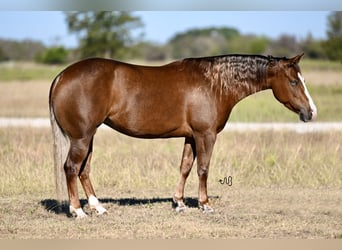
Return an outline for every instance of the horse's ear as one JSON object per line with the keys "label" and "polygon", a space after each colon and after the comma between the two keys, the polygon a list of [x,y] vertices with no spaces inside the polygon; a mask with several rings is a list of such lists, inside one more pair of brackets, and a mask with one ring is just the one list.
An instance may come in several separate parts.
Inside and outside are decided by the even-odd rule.
{"label": "horse's ear", "polygon": [[301,54],[296,56],[290,59],[289,58],[290,64],[298,64],[302,57],[303,57],[304,53]]}
{"label": "horse's ear", "polygon": [[269,59],[268,65],[269,67],[273,67],[276,66],[277,62],[276,61],[272,56],[268,56],[268,61]]}

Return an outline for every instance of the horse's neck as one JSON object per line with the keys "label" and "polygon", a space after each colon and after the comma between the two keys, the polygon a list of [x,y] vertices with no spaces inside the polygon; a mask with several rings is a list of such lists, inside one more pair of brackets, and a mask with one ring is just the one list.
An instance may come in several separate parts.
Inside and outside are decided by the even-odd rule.
{"label": "horse's neck", "polygon": [[255,93],[259,92],[263,90],[268,89],[268,87],[261,83],[253,81],[245,81],[237,82],[239,81],[235,81],[229,84],[228,85],[227,90],[225,93],[229,99],[233,99],[236,103],[245,98]]}
{"label": "horse's neck", "polygon": [[264,58],[249,56],[228,56],[224,57],[213,58],[212,60],[203,61],[199,64],[203,71],[204,76],[209,83],[212,90],[222,97],[226,97],[231,100],[234,100],[236,103],[247,96],[268,88],[267,85],[267,60]]}

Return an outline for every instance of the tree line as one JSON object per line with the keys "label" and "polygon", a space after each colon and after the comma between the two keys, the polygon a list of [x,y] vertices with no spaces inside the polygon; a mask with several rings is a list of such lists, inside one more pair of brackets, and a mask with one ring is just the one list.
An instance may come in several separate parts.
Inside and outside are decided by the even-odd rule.
{"label": "tree line", "polygon": [[132,35],[137,30],[143,31],[144,26],[140,18],[129,12],[66,12],[65,16],[68,29],[70,33],[76,34],[79,42],[78,47],[74,49],[68,49],[63,46],[57,46],[45,47],[42,42],[29,40],[17,41],[0,39],[0,61],[15,60],[34,61],[51,64],[65,63],[88,57],[103,57],[121,59],[140,59],[150,61],[156,60],[177,59],[187,57],[195,57],[234,53],[255,54],[268,54],[276,56],[292,56],[301,52],[305,53],[307,58],[318,59],[328,59],[342,62],[342,12],[331,12],[327,20],[327,40],[317,40],[309,32],[304,39],[299,39],[290,34],[284,34],[275,39],[263,36],[241,34],[237,29],[229,27],[211,27],[187,30],[176,34],[164,44],[157,44],[143,40],[143,36]]}

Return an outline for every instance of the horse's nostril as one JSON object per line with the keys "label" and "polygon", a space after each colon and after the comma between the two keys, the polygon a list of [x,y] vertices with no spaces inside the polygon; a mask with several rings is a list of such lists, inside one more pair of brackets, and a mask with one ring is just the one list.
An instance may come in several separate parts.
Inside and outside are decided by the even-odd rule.
{"label": "horse's nostril", "polygon": [[314,120],[312,121],[316,120],[317,114],[317,110],[310,110],[310,120]]}
{"label": "horse's nostril", "polygon": [[308,116],[305,112],[304,110],[300,110],[299,115],[301,121],[306,122],[309,120],[311,119],[308,117],[306,116]]}

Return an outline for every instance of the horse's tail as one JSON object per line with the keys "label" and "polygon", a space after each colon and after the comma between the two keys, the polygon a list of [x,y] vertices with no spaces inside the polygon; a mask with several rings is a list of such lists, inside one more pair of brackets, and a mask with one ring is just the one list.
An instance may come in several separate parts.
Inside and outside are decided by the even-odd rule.
{"label": "horse's tail", "polygon": [[53,141],[53,147],[55,175],[55,181],[57,197],[57,201],[62,203],[68,199],[67,193],[67,189],[66,180],[64,169],[64,163],[65,163],[68,151],[69,140],[68,139],[59,125],[56,119],[53,104],[52,97],[55,85],[59,77],[57,77],[53,82],[50,89],[49,102],[50,116],[50,120],[52,129]]}

